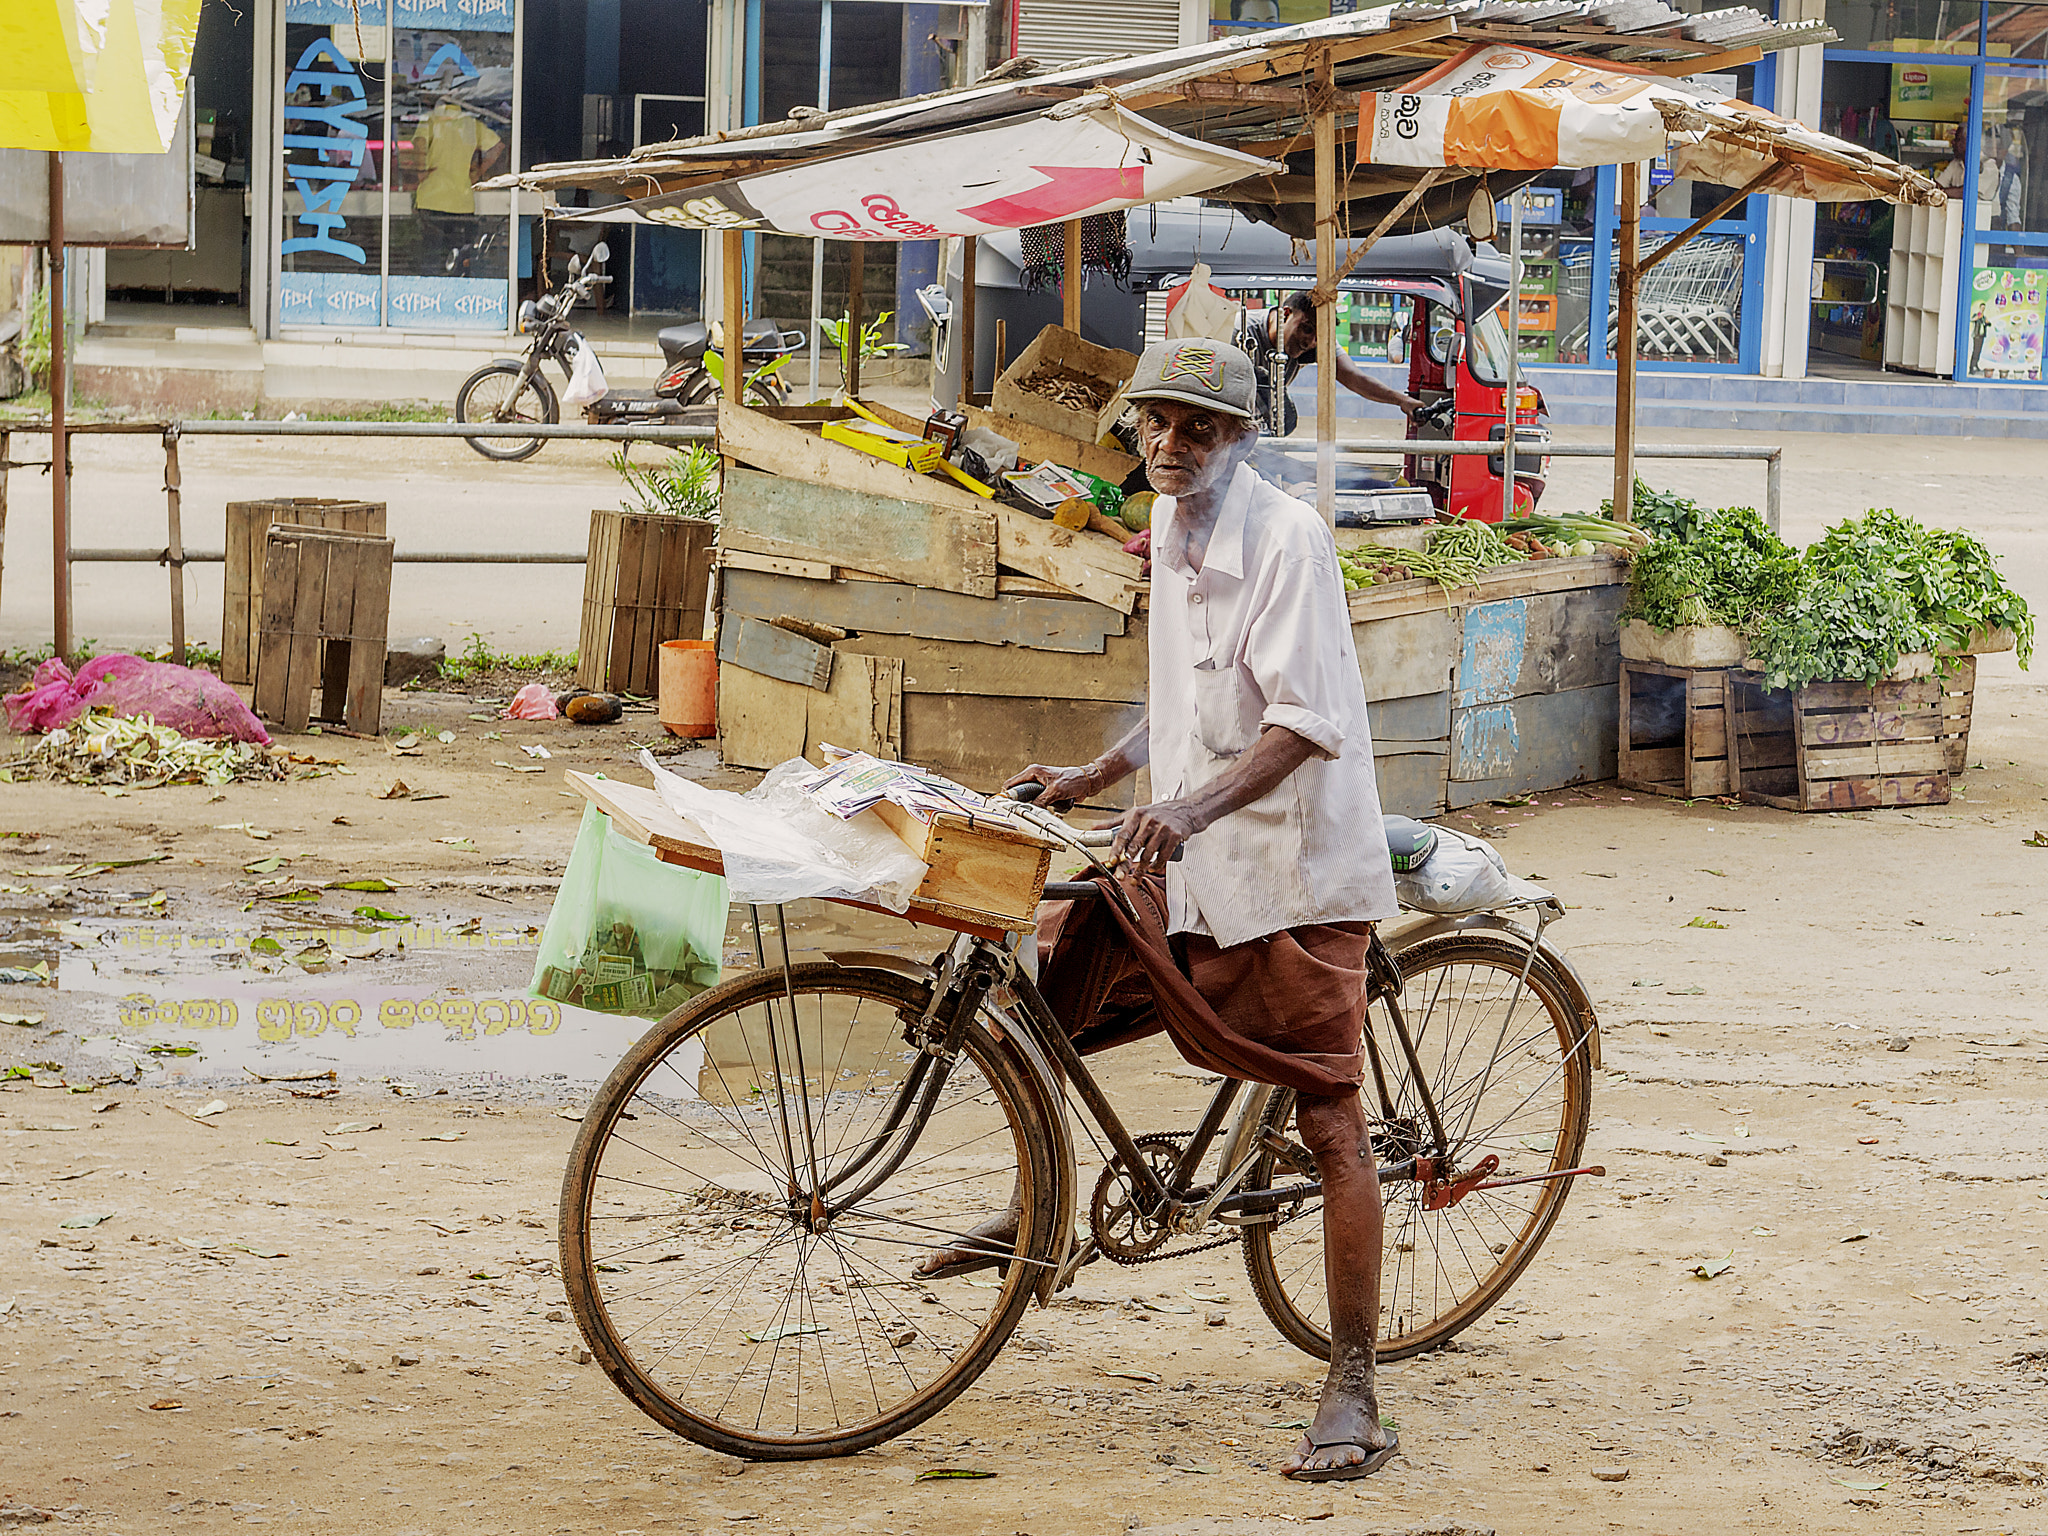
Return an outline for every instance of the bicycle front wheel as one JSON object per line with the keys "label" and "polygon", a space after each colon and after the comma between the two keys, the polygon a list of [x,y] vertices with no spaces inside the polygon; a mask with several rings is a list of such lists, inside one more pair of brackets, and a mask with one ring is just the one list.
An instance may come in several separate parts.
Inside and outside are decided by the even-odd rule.
{"label": "bicycle front wheel", "polygon": [[[930,999],[923,983],[889,973],[815,964],[739,977],[700,996],[645,1033],[597,1092],[573,1147],[562,1196],[560,1229],[564,1283],[586,1341],[615,1384],[656,1422],[714,1451],[758,1460],[852,1454],[903,1432],[944,1407],[986,1368],[1017,1321],[1050,1258],[1055,1222],[1054,1142],[1029,1079],[1010,1048],[975,1021],[949,1069],[905,1040]],[[970,1229],[1013,1199],[1022,1207],[1016,1262],[972,1276],[927,1283],[912,1274],[920,1259],[964,1241]]]}
{"label": "bicycle front wheel", "polygon": [[[1474,933],[1429,940],[1396,956],[1405,982],[1400,1012],[1443,1128],[1446,1143],[1439,1149],[1388,1005],[1376,1004],[1367,1015],[1378,1071],[1369,1056],[1365,1100],[1375,1156],[1382,1167],[1436,1154],[1461,1175],[1490,1153],[1500,1159],[1499,1178],[1577,1166],[1585,1145],[1591,1097],[1590,1041],[1565,986],[1539,956],[1523,982],[1526,948],[1509,940]],[[1491,1308],[1524,1271],[1557,1219],[1572,1180],[1560,1179],[1472,1192],[1456,1204],[1434,1212],[1424,1209],[1424,1186],[1415,1180],[1384,1184],[1385,1228],[1376,1351],[1379,1360],[1400,1360],[1446,1343]],[[1288,1341],[1320,1359],[1330,1357],[1330,1333],[1319,1201],[1283,1208],[1278,1221],[1247,1228],[1242,1239],[1248,1276],[1263,1309]],[[1302,1158],[1293,1129],[1293,1094],[1276,1092],[1261,1126],[1268,1149],[1249,1175],[1249,1189],[1283,1187],[1291,1175],[1283,1147]]]}

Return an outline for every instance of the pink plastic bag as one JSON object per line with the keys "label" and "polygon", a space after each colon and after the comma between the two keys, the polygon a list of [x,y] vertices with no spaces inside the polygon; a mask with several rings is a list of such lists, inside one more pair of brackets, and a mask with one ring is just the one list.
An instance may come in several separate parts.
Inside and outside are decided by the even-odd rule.
{"label": "pink plastic bag", "polygon": [[45,732],[66,726],[90,710],[104,710],[123,717],[147,717],[189,738],[238,740],[268,746],[272,738],[232,688],[207,671],[116,653],[93,658],[74,675],[63,661],[53,658],[39,666],[28,688],[4,699],[10,726],[17,732]]}
{"label": "pink plastic bag", "polygon": [[554,696],[544,684],[536,682],[524,686],[514,696],[510,704],[503,712],[503,718],[531,720],[550,720],[559,718],[560,712],[554,701]]}

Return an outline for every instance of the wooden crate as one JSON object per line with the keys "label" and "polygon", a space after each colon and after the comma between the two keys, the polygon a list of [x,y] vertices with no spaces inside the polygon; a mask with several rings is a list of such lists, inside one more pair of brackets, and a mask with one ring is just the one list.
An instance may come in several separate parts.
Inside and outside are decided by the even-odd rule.
{"label": "wooden crate", "polygon": [[269,595],[258,640],[253,708],[287,733],[303,733],[314,716],[312,698],[316,683],[322,692],[318,718],[373,737],[380,728],[393,547],[390,539],[341,530],[274,524],[265,535],[265,586]]}
{"label": "wooden crate", "polygon": [[227,503],[226,508],[226,541],[220,675],[225,682],[247,684],[254,681],[257,641],[261,628],[266,532],[275,523],[384,536],[386,532],[386,504],[328,497],[284,497]]}
{"label": "wooden crate", "polygon": [[1816,682],[1794,692],[1767,690],[1760,674],[1733,670],[1728,676],[1730,760],[1736,789],[1744,800],[1803,813],[1945,803],[1950,799],[1949,749],[1944,741],[1944,681],[1936,676],[1892,678],[1872,686],[1846,681]]}
{"label": "wooden crate", "polygon": [[1946,770],[1952,778],[1960,776],[1968,765],[1968,754],[1977,664],[1975,654],[1957,658],[1953,671],[1936,679],[1941,683],[1942,739]]}
{"label": "wooden crate", "polygon": [[1624,658],[1619,664],[1620,713],[1617,778],[1624,787],[1687,799],[1732,793],[1727,727],[1727,668],[1686,668]]}
{"label": "wooden crate", "polygon": [[652,697],[657,690],[659,647],[665,640],[701,638],[717,525],[698,519],[594,509],[591,517],[576,679],[580,687]]}
{"label": "wooden crate", "polygon": [[[1096,443],[1100,439],[1101,416],[1114,402],[1114,395],[1131,379],[1139,360],[1134,354],[1090,342],[1060,326],[1046,326],[996,381],[991,394],[991,409],[1065,437]],[[1023,380],[1048,367],[1083,376],[1109,390],[1102,407],[1088,411],[1074,410],[1020,387]]]}

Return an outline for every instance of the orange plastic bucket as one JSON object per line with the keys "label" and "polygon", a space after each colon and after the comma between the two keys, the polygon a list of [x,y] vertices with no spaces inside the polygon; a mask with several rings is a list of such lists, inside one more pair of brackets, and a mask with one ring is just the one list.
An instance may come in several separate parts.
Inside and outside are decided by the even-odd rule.
{"label": "orange plastic bucket", "polygon": [[700,640],[674,640],[660,646],[658,681],[658,708],[660,721],[671,735],[693,739],[709,739],[717,734],[716,687],[717,662],[713,642]]}

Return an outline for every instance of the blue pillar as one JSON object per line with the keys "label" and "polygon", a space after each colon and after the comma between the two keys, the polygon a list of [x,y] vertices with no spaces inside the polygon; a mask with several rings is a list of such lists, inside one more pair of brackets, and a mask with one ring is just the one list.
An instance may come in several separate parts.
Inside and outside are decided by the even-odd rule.
{"label": "blue pillar", "polygon": [[[942,16],[954,8],[928,4],[902,5],[901,95],[908,97],[941,90],[945,85],[944,57],[931,36],[942,26]],[[929,324],[916,297],[917,290],[938,281],[938,241],[906,242],[898,246],[895,339],[910,345],[913,356],[929,353]]]}

